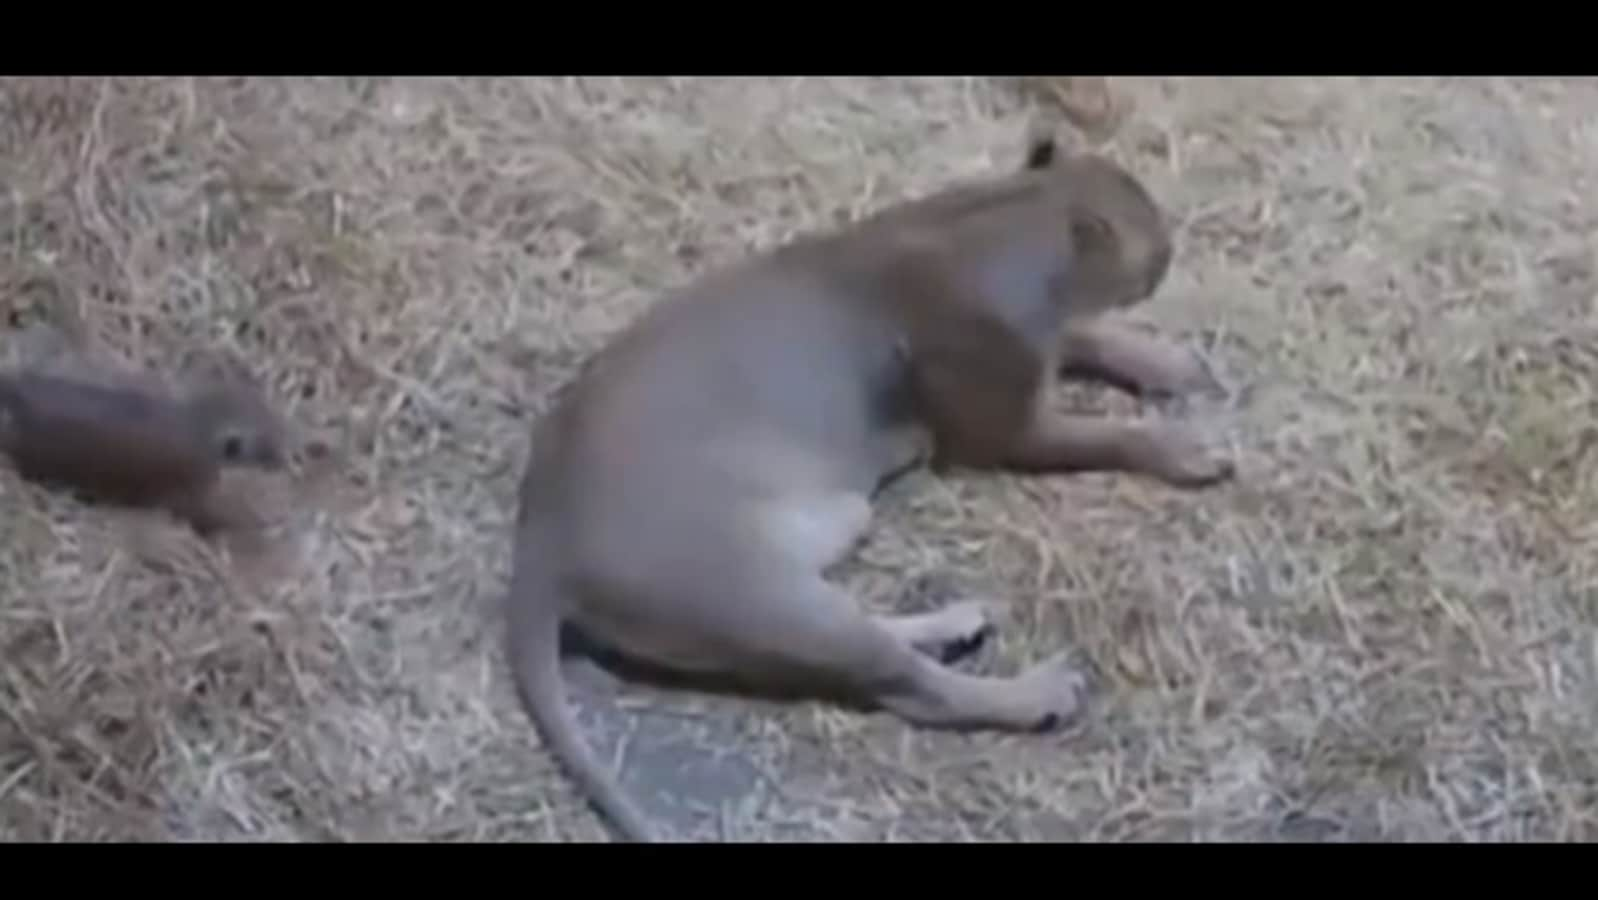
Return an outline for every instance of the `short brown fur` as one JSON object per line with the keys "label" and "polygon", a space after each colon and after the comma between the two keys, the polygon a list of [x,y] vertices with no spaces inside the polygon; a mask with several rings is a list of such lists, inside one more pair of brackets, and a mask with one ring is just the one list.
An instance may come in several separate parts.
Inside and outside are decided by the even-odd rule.
{"label": "short brown fur", "polygon": [[284,464],[283,429],[254,387],[225,382],[177,396],[150,387],[106,384],[36,371],[0,373],[0,450],[21,476],[37,483],[79,492],[99,501],[133,507],[166,509],[206,536],[235,523],[233,513],[218,503],[214,490],[226,467],[242,465],[274,470]]}
{"label": "short brown fur", "polygon": [[522,701],[544,740],[623,838],[650,839],[656,831],[581,741],[562,692],[558,634],[565,623],[619,654],[685,673],[722,674],[761,684],[845,694],[928,727],[1035,730],[1059,724],[1077,711],[1086,680],[1058,655],[1011,677],[972,677],[946,665],[950,648],[970,647],[991,629],[984,609],[968,602],[918,616],[871,616],[822,574],[852,548],[869,525],[872,498],[884,482],[919,462],[1042,473],[1106,468],[1146,473],[1176,485],[1199,488],[1231,477],[1231,466],[1173,427],[1122,424],[1052,413],[1043,402],[1052,377],[1071,368],[1147,389],[1182,389],[1201,380],[1198,365],[1170,346],[1098,320],[1100,313],[1138,303],[1155,292],[1170,264],[1173,248],[1159,210],[1139,181],[1108,160],[1034,147],[1019,172],[896,206],[833,233],[815,235],[699,279],[660,303],[605,349],[536,428],[523,480],[507,609],[509,651]]}

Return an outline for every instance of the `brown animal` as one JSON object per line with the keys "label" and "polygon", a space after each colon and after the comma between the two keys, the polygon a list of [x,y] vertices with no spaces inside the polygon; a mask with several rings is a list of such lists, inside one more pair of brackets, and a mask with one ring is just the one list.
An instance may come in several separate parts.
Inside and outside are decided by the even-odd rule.
{"label": "brown animal", "polygon": [[235,523],[234,512],[218,505],[213,491],[225,467],[242,465],[275,470],[285,463],[283,432],[278,420],[254,387],[223,381],[178,396],[151,387],[105,384],[37,371],[0,372],[0,451],[22,476],[35,482],[86,494],[93,499],[126,506],[167,509],[207,535]]}
{"label": "brown animal", "polygon": [[1175,426],[1123,424],[1052,413],[1044,402],[1052,376],[1071,367],[1154,388],[1194,382],[1202,370],[1168,346],[1094,320],[1097,315],[1150,297],[1171,264],[1172,243],[1155,202],[1134,176],[1099,156],[1058,157],[1045,141],[1018,172],[897,206],[834,233],[814,235],[700,279],[659,303],[598,356],[536,430],[521,486],[507,611],[509,652],[522,702],[545,742],[623,838],[651,840],[655,830],[581,741],[564,700],[559,656],[562,625],[620,656],[679,673],[726,677],[765,687],[852,698],[924,726],[1034,731],[1058,725],[1078,711],[1086,680],[1059,655],[1011,677],[978,677],[949,667],[948,658],[992,629],[980,605],[960,602],[928,615],[870,615],[822,574],[854,547],[870,522],[872,499],[885,480],[930,457],[934,463],[1043,473],[1098,469],[1140,472],[1192,489],[1229,479],[1233,467]]}

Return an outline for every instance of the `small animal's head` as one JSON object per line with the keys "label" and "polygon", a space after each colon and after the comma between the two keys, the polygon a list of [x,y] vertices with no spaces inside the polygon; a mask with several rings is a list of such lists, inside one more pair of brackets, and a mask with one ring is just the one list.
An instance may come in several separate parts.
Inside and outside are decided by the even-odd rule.
{"label": "small animal's head", "polygon": [[1060,155],[1052,138],[1042,137],[1031,144],[1024,167],[1029,171],[1048,173],[1050,191],[1056,193],[1068,221],[1071,263],[1062,286],[1075,312],[1090,314],[1113,308],[1135,305],[1154,295],[1168,273],[1174,253],[1173,238],[1158,205],[1146,187],[1126,169],[1107,158],[1091,153]]}
{"label": "small animal's head", "polygon": [[190,395],[188,408],[204,440],[222,465],[276,470],[284,466],[287,458],[285,428],[259,391],[250,386],[222,383],[201,388]]}

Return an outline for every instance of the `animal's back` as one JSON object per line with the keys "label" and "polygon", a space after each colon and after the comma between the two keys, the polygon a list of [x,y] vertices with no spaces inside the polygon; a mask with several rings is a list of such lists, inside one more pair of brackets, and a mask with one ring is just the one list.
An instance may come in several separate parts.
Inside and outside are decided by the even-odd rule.
{"label": "animal's back", "polygon": [[0,446],[21,475],[32,480],[65,484],[109,499],[132,503],[155,502],[177,489],[203,485],[213,471],[202,438],[179,404],[140,392],[34,374],[12,374],[0,379]]}
{"label": "animal's back", "polygon": [[891,337],[869,312],[839,300],[821,280],[770,266],[749,266],[711,277],[656,306],[600,356],[577,391],[586,391],[578,434],[590,452],[659,455],[663,445],[694,445],[735,432],[780,433],[785,440],[808,446],[864,439],[873,410],[874,372],[893,365]]}
{"label": "animal's back", "polygon": [[641,545],[671,534],[698,533],[713,547],[712,532],[738,525],[724,513],[731,498],[767,496],[803,485],[822,490],[871,490],[879,475],[871,442],[881,441],[879,424],[897,375],[892,339],[868,312],[849,306],[819,281],[788,275],[778,267],[754,265],[710,276],[653,307],[599,354],[536,428],[522,493],[523,525],[564,546],[563,557],[581,570],[585,559],[632,559],[644,570],[669,565],[671,560],[651,558]]}

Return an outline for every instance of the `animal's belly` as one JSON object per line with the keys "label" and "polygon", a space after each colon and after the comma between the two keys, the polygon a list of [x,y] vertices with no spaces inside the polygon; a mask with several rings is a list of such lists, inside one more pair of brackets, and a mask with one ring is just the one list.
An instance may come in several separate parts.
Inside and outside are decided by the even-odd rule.
{"label": "animal's belly", "polygon": [[135,504],[155,503],[167,498],[176,490],[203,480],[206,468],[177,448],[136,446],[136,442],[108,446],[101,442],[79,441],[47,441],[24,439],[11,449],[11,460],[20,475],[32,481],[77,490],[107,501]]}

